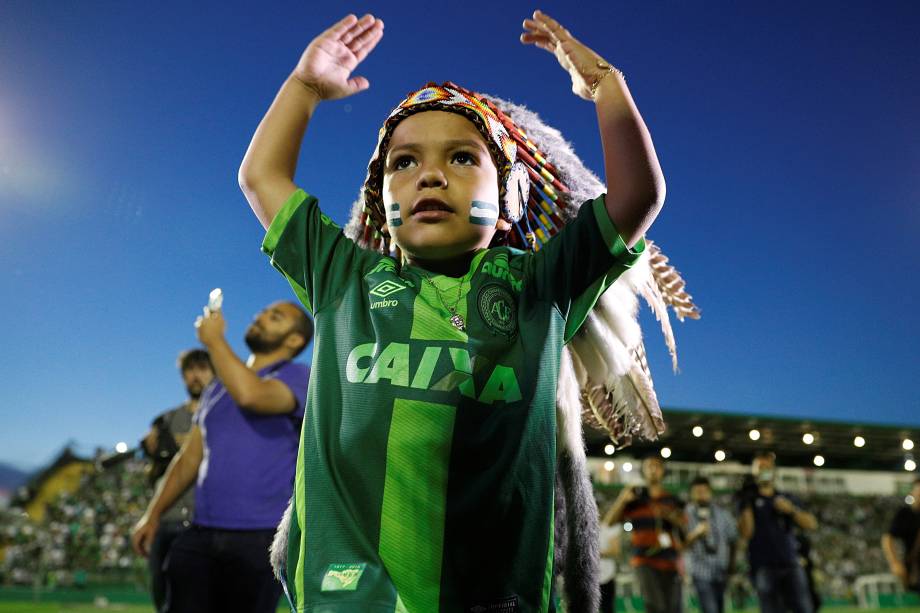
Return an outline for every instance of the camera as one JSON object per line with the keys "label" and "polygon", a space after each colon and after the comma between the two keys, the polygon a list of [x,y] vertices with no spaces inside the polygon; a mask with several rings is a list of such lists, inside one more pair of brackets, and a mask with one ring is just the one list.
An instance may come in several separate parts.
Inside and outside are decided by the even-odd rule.
{"label": "camera", "polygon": [[140,446],[144,451],[145,455],[151,460],[147,475],[150,483],[155,484],[158,479],[164,474],[173,458],[179,450],[179,446],[168,426],[166,422],[165,417],[161,415],[154,421],[153,426],[157,434],[157,447],[151,454],[142,442]]}
{"label": "camera", "polygon": [[740,509],[743,510],[753,506],[755,501],[759,494],[759,487],[757,482],[752,475],[745,475],[741,487],[735,496],[736,501]]}

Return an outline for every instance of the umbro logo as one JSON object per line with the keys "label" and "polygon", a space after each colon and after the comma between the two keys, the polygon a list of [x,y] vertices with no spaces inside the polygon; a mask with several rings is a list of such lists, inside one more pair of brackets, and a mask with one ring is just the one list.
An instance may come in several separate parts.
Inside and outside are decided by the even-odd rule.
{"label": "umbro logo", "polygon": [[368,292],[372,295],[379,298],[384,299],[393,294],[406,288],[407,286],[396,281],[390,280],[385,280],[374,287]]}

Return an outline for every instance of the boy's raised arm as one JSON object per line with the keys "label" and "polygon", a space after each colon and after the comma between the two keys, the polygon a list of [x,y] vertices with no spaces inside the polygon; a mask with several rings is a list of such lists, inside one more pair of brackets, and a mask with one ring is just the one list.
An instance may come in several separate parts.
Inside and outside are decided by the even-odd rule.
{"label": "boy's raised arm", "polygon": [[272,104],[256,130],[239,171],[239,183],[251,207],[266,230],[278,212],[295,189],[294,175],[303,137],[310,119],[320,101],[344,98],[367,89],[370,83],[363,77],[351,77],[352,70],[372,51],[383,35],[383,22],[368,14],[359,19],[354,15],[347,16],[313,40],[304,52],[290,77],[285,81]]}
{"label": "boy's raised arm", "polygon": [[566,29],[546,14],[536,10],[532,19],[525,19],[521,41],[526,44],[533,44],[555,55],[560,64],[571,75],[573,92],[581,98],[595,101],[604,155],[607,192],[605,200],[608,213],[624,242],[630,247],[637,243],[651,225],[663,204],[665,193],[665,182],[649,132],[629,92],[621,72],[613,68],[596,53],[579,41]]}

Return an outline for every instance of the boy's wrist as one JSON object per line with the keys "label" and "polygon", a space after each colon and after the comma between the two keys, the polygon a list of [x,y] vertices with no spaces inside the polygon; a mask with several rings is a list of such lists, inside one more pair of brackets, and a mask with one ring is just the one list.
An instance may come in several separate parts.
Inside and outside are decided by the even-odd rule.
{"label": "boy's wrist", "polygon": [[288,78],[288,80],[300,94],[304,96],[306,101],[313,107],[317,106],[323,99],[323,97],[318,87],[305,81],[293,74]]}

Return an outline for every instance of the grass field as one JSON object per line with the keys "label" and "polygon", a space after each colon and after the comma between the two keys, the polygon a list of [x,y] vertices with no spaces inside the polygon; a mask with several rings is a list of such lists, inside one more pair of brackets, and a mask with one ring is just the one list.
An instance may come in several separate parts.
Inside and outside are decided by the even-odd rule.
{"label": "grass field", "polygon": [[[91,604],[65,604],[24,602],[22,603],[0,602],[0,613],[151,613],[153,610],[152,606],[115,604],[104,607],[97,607]],[[289,608],[279,608],[278,612],[289,613]]]}
{"label": "grass field", "polygon": [[[123,605],[115,604],[102,608],[86,604],[21,603],[0,603],[0,613],[103,613],[107,612],[116,613],[150,613],[152,608],[148,606],[134,605]],[[823,607],[819,613],[858,613],[864,610],[853,607]],[[920,613],[920,607],[904,607],[876,609],[885,613]],[[755,609],[745,609],[734,613],[757,613]],[[288,609],[278,608],[279,613]]]}

